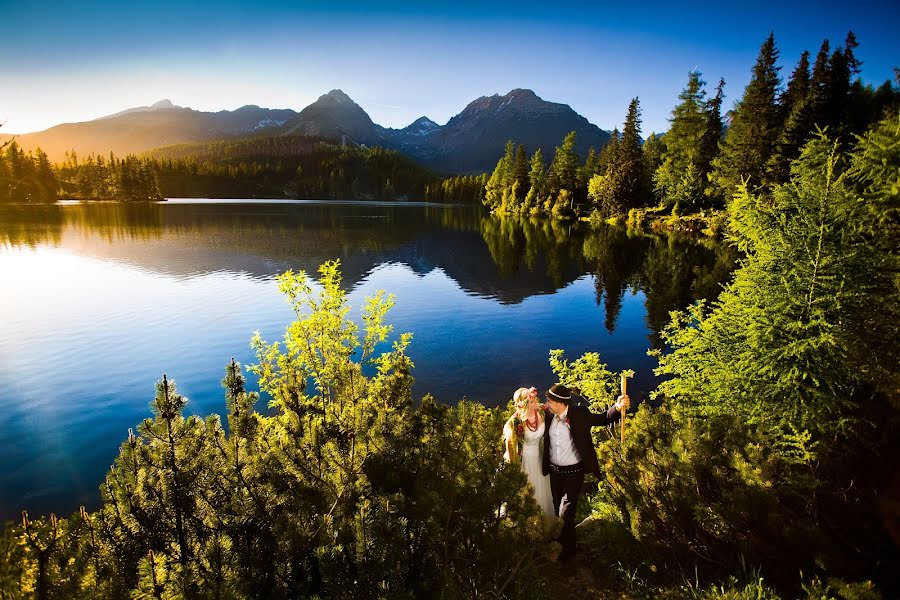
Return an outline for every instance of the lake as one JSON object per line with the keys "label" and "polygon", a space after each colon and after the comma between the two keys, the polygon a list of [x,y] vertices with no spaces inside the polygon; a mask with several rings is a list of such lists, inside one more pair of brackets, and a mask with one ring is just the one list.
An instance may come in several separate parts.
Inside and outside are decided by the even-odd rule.
{"label": "lake", "polygon": [[149,415],[156,382],[166,373],[189,400],[189,414],[225,413],[221,380],[231,356],[246,365],[255,362],[248,342],[256,330],[268,341],[279,340],[294,314],[277,289],[275,277],[289,268],[313,273],[324,260],[339,259],[354,318],[358,319],[364,298],[384,288],[397,300],[387,319],[396,333],[411,331],[416,398],[428,393],[447,404],[465,397],[491,406],[504,405],[517,387],[534,385],[545,390],[554,380],[547,361],[549,349],[562,348],[571,359],[596,350],[612,370],[635,369],[632,398],[643,398],[656,383],[647,349],[659,345],[659,333],[671,312],[700,298],[714,298],[734,266],[734,251],[723,245],[663,235],[646,235],[615,228],[498,218],[485,214],[481,207],[411,203],[183,200],[147,204],[65,203],[49,206],[0,206],[0,520],[14,519],[24,507],[32,514],[69,514],[82,504],[95,509],[99,500],[98,487],[128,431]]}

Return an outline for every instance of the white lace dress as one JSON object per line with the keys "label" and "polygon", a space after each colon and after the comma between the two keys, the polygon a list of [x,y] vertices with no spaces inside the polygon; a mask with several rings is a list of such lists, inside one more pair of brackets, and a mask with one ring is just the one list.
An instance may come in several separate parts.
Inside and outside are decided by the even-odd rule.
{"label": "white lace dress", "polygon": [[526,425],[524,429],[524,439],[520,459],[521,466],[533,488],[535,500],[547,518],[555,516],[551,491],[549,477],[542,474],[542,442],[546,423],[540,422],[536,431],[532,432]]}

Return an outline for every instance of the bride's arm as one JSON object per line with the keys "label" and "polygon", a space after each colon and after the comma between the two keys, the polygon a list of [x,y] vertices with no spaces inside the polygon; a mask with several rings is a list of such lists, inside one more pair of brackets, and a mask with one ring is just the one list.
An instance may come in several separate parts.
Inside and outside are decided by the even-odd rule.
{"label": "bride's arm", "polygon": [[517,441],[515,440],[513,420],[511,417],[504,426],[503,431],[503,437],[505,449],[504,458],[505,461],[514,463],[518,462],[518,454]]}

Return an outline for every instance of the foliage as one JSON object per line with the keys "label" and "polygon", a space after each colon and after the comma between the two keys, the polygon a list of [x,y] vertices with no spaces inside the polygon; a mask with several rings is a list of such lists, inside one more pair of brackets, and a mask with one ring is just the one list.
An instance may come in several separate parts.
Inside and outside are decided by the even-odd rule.
{"label": "foliage", "polygon": [[670,129],[665,136],[665,152],[653,176],[656,192],[666,208],[672,208],[673,214],[692,212],[706,206],[708,177],[712,161],[717,154],[722,125],[719,113],[722,100],[722,91],[724,82],[720,82],[716,96],[709,101],[705,100],[704,82],[699,71],[690,71],[686,88],[678,95],[681,102],[673,109]]}
{"label": "foliage", "polygon": [[[868,213],[848,185],[843,160],[834,144],[821,137],[810,143],[793,169],[793,182],[777,188],[772,198],[755,196],[744,189],[730,205],[732,240],[748,257],[709,317],[699,307],[680,319],[666,336],[676,351],[661,359],[661,372],[676,377],[659,388],[670,399],[695,398],[683,408],[689,414],[707,417],[735,413],[751,426],[758,427],[773,439],[793,439],[793,428],[810,431],[815,439],[830,439],[855,423],[858,415],[850,410],[864,378],[855,373],[859,362],[855,348],[862,347],[870,338],[868,315],[891,311],[884,290],[890,275],[884,271],[884,259],[855,228],[866,220]],[[695,400],[702,388],[704,401]],[[714,352],[729,346],[729,352]],[[681,327],[694,322],[696,327]]]}
{"label": "foliage", "polygon": [[769,182],[766,173],[767,162],[772,154],[780,124],[776,101],[781,81],[776,63],[779,54],[775,44],[774,34],[770,34],[761,46],[751,79],[731,116],[731,122],[719,155],[713,162],[713,178],[725,198],[730,198],[745,180],[754,189]]}
{"label": "foliage", "polygon": [[621,138],[615,141],[615,145],[601,162],[605,165],[605,170],[593,177],[589,182],[588,195],[593,203],[594,210],[604,217],[627,214],[628,210],[646,204],[645,199],[650,195],[644,170],[644,160],[640,137],[640,116],[639,99],[633,98],[629,105]]}
{"label": "foliage", "polygon": [[185,144],[157,149],[140,157],[90,156],[81,160],[73,151],[56,170],[63,192],[71,198],[134,200],[155,200],[161,197],[216,197],[346,199],[393,199],[407,197],[423,198],[426,194],[471,198],[473,186],[480,180],[464,178],[444,184],[429,171],[397,152],[380,148],[351,148],[313,137],[281,136],[243,138],[198,144]]}
{"label": "foliage", "polygon": [[25,153],[13,139],[0,145],[0,203],[35,203],[56,202],[59,184],[46,154],[39,148],[32,152]]}
{"label": "foliage", "polygon": [[0,541],[0,571],[5,587],[24,597],[96,597],[193,598],[356,597],[535,597],[543,592],[542,578],[533,566],[540,553],[541,517],[520,469],[502,461],[498,439],[505,415],[467,401],[452,409],[427,397],[416,405],[411,398],[412,364],[406,352],[410,334],[400,335],[386,348],[392,330],[383,320],[393,301],[381,292],[367,301],[362,313],[363,330],[351,318],[336,261],[321,266],[318,290],[306,273],[284,273],[278,282],[297,314],[280,344],[254,338],[259,363],[251,369],[270,402],[271,416],[256,413],[257,394],[246,391],[240,365],[231,360],[224,381],[229,428],[225,429],[216,415],[205,419],[183,415],[187,401],[166,376],[157,386],[153,412],[124,443],[103,487],[103,507],[93,515],[83,512],[65,521],[39,520],[8,528]]}
{"label": "foliage", "polygon": [[[628,419],[625,441],[607,430],[594,431],[604,479],[590,500],[595,525],[617,542],[606,551],[627,557],[616,577],[640,597],[735,598],[880,598],[872,582],[848,583],[824,574],[836,573],[857,581],[873,578],[888,586],[900,559],[880,517],[870,509],[895,471],[897,416],[896,380],[897,344],[896,211],[900,123],[892,116],[873,128],[847,157],[833,140],[821,135],[809,143],[793,166],[791,182],[775,188],[770,197],[743,192],[729,205],[729,235],[745,256],[731,284],[712,305],[696,304],[686,312],[676,313],[662,336],[669,347],[655,351],[663,379],[656,394],[657,407],[644,403]],[[596,354],[590,353],[570,362],[554,350],[550,365],[562,382],[581,388],[595,410],[608,406],[616,392],[616,380]],[[749,565],[756,574],[740,582],[729,578]],[[689,574],[693,583],[679,588],[678,574]],[[601,569],[616,570],[601,550]],[[757,569],[771,574],[765,585]],[[646,564],[666,566],[648,573]]]}
{"label": "foliage", "polygon": [[489,177],[486,172],[479,175],[454,176],[443,179],[438,183],[431,183],[425,186],[424,198],[426,202],[476,204],[482,203],[484,191]]}
{"label": "foliage", "polygon": [[107,158],[91,155],[80,163],[76,152],[67,153],[66,161],[56,169],[62,190],[69,198],[84,199],[115,199],[127,201],[154,201],[162,198],[159,184],[160,166],[153,161],[130,155],[121,160],[112,154]]}

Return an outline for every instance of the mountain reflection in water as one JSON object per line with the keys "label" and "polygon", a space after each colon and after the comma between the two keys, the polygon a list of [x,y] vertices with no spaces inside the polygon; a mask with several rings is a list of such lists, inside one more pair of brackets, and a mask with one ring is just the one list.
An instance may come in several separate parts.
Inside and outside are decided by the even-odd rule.
{"label": "mountain reflection in water", "polygon": [[0,519],[13,518],[20,510],[65,513],[82,504],[97,505],[97,487],[127,431],[148,415],[155,382],[165,370],[190,400],[189,413],[225,412],[220,381],[231,355],[244,364],[255,362],[247,342],[255,329],[271,342],[280,338],[292,315],[274,283],[274,276],[289,269],[313,272],[326,260],[339,259],[353,315],[358,315],[364,297],[382,288],[396,295],[396,306],[387,316],[395,332],[412,331],[417,397],[429,392],[451,404],[463,397],[501,406],[519,385],[549,386],[553,381],[546,358],[550,348],[563,348],[570,358],[596,350],[612,370],[635,368],[634,395],[640,397],[655,384],[647,348],[657,346],[669,313],[702,298],[714,298],[733,267],[735,253],[725,245],[630,232],[625,229],[492,217],[479,207],[389,203],[174,201],[156,204],[99,203],[0,207],[0,314],[4,315],[0,347]]}

